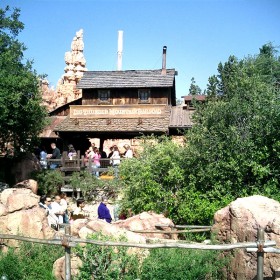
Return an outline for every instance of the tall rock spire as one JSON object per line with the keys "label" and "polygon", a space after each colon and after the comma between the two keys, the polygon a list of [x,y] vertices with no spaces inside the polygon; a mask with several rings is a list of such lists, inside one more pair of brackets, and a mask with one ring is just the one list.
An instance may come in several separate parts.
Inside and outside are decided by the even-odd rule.
{"label": "tall rock spire", "polygon": [[55,91],[50,89],[47,93],[43,88],[43,96],[44,102],[50,111],[60,106],[70,102],[77,99],[81,97],[81,90],[77,89],[77,84],[82,77],[84,72],[88,69],[85,67],[86,63],[83,52],[84,48],[83,37],[83,28],[82,30],[77,31],[75,36],[72,41],[71,46],[71,51],[67,51],[64,58],[65,60],[66,66],[64,69],[64,73],[58,81],[57,86]]}

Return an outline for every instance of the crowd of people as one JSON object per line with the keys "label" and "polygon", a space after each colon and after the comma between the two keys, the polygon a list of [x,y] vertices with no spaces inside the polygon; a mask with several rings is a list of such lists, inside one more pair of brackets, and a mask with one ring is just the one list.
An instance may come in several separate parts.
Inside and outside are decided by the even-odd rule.
{"label": "crowd of people", "polygon": [[[124,153],[120,153],[119,149],[117,145],[113,145],[110,149],[110,153],[107,155],[105,151],[101,150],[92,143],[90,147],[86,150],[85,155],[85,164],[88,165],[90,159],[91,160],[92,174],[99,178],[99,173],[98,168],[101,168],[101,159],[108,159],[108,163],[116,169],[115,173],[117,173],[117,168],[121,162],[121,158],[133,158],[133,152],[130,145],[126,144],[123,146],[124,150]],[[48,168],[47,159],[61,159],[61,150],[57,147],[55,143],[51,143],[52,154],[47,154],[45,146],[42,149],[36,153],[40,161],[40,164],[43,170]],[[68,148],[68,153],[67,155],[70,160],[74,159],[78,155],[73,145],[69,143]],[[57,162],[52,162],[49,167],[51,169],[55,169],[59,166]]]}
{"label": "crowd of people", "polygon": [[[76,208],[74,209],[70,206],[67,201],[67,197],[65,193],[61,193],[60,195],[56,195],[52,198],[45,195],[41,196],[39,204],[40,207],[45,209],[45,213],[47,217],[48,223],[53,229],[58,230],[60,225],[65,224],[72,223],[74,220],[79,219],[89,218],[91,213],[85,209],[86,204],[84,199],[82,198],[77,199],[76,204]],[[110,212],[107,206],[108,200],[106,197],[103,197],[98,207],[97,211],[97,215],[98,219],[103,220],[109,223],[113,222],[112,221],[112,217]]]}
{"label": "crowd of people", "polygon": [[125,153],[121,154],[117,145],[110,147],[110,153],[107,155],[105,151],[100,151],[97,147],[96,148],[94,143],[93,143],[86,152],[85,155],[85,160],[87,164],[90,159],[92,162],[92,172],[98,179],[99,177],[99,173],[98,168],[102,167],[101,166],[100,159],[109,159],[108,164],[115,168],[114,169],[115,173],[115,177],[118,177],[118,165],[119,167],[121,161],[121,157],[126,158],[132,158],[133,156],[133,152],[130,146],[127,144],[124,145]]}

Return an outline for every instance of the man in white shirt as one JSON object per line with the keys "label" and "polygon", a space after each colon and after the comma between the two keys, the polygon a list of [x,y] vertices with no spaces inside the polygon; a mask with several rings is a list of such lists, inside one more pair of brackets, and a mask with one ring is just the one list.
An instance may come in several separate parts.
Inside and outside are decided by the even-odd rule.
{"label": "man in white shirt", "polygon": [[133,152],[128,144],[125,144],[124,147],[125,151],[126,149],[124,156],[124,158],[133,158]]}
{"label": "man in white shirt", "polygon": [[61,199],[59,195],[57,195],[56,194],[55,199],[51,204],[52,211],[58,218],[58,223],[61,224],[63,223],[63,216],[65,212],[62,207],[60,203]]}
{"label": "man in white shirt", "polygon": [[40,199],[39,206],[45,209],[46,214],[48,221],[49,226],[54,227],[52,228],[57,229],[58,219],[58,218],[53,212],[51,206],[51,202],[52,202],[51,198],[46,196],[42,196]]}

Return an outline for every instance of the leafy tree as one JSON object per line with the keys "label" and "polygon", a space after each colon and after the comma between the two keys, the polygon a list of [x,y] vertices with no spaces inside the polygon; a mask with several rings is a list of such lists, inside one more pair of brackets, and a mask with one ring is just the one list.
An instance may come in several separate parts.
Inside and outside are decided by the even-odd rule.
{"label": "leafy tree", "polygon": [[218,94],[218,80],[217,76],[214,75],[209,77],[207,87],[206,94],[208,98],[209,99],[216,98]]}
{"label": "leafy tree", "polygon": [[[247,195],[260,194],[279,199],[280,149],[280,136],[279,132],[280,110],[279,89],[275,85],[275,80],[267,77],[278,77],[280,66],[278,57],[261,54],[255,57],[250,57],[239,60],[232,55],[227,62],[218,66],[218,82],[219,98],[208,102],[203,108],[199,108],[194,116],[195,124],[188,135],[188,144],[186,151],[185,169],[188,184],[196,195],[207,205],[207,198],[211,204],[213,210],[207,213],[209,220],[213,212],[231,200]],[[260,61],[265,65],[273,65],[272,72],[268,73],[260,65]],[[182,190],[186,194],[190,194],[190,191]],[[183,202],[181,205],[187,206]]]}
{"label": "leafy tree", "polygon": [[146,210],[152,210],[166,213],[175,223],[202,224],[210,223],[215,212],[236,198],[254,194],[261,194],[279,200],[280,164],[280,112],[279,83],[280,61],[276,51],[269,44],[267,48],[262,48],[260,54],[239,60],[235,56],[230,56],[227,62],[218,64],[218,75],[210,77],[207,91],[211,93],[204,106],[198,106],[193,118],[195,123],[190,131],[186,135],[186,145],[182,147],[177,147],[167,141],[150,143],[146,146],[138,159],[134,159],[128,163],[124,162],[121,166],[121,177],[125,185],[123,208],[130,208],[137,213]]}
{"label": "leafy tree", "polygon": [[37,140],[37,137],[44,127],[46,123],[45,118],[47,116],[46,109],[40,105],[42,101],[41,94],[39,90],[39,80],[35,72],[32,68],[32,62],[28,60],[24,61],[24,52],[26,48],[23,43],[19,42],[17,38],[18,34],[23,30],[24,24],[19,21],[20,10],[16,8],[11,11],[8,5],[5,9],[0,9],[0,112],[0,129],[1,149],[8,141],[14,146],[15,154],[22,150],[28,150],[32,149],[34,144]]}
{"label": "leafy tree", "polygon": [[201,95],[202,91],[200,87],[197,85],[194,77],[192,77],[191,80],[191,84],[189,90],[189,95]]}
{"label": "leafy tree", "polygon": [[137,158],[130,159],[123,161],[120,167],[120,174],[121,180],[124,186],[124,198],[122,202],[122,207],[127,210],[130,209],[135,213],[152,210],[159,213],[163,212],[176,220],[177,214],[177,201],[176,194],[178,190],[184,186],[184,171],[182,167],[183,155],[183,149],[178,145],[174,143],[166,137],[161,138],[144,138],[143,149]]}

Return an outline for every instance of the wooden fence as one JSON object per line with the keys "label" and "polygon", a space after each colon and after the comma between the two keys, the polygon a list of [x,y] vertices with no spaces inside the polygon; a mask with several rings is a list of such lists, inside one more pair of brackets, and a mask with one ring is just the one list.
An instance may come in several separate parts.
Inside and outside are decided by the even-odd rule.
{"label": "wooden fence", "polygon": [[70,235],[70,225],[65,227],[65,232],[63,236],[52,239],[40,239],[21,236],[16,235],[0,234],[0,239],[10,239],[23,241],[43,244],[52,245],[57,245],[65,247],[65,280],[71,280],[71,248],[75,247],[79,244],[84,243],[97,245],[101,246],[128,247],[132,247],[149,249],[162,248],[178,248],[185,249],[208,250],[217,250],[226,251],[236,249],[240,249],[245,248],[249,252],[257,252],[257,280],[263,280],[264,253],[280,253],[280,249],[275,248],[271,247],[276,245],[276,241],[264,241],[264,229],[258,229],[258,236],[256,242],[247,242],[230,244],[210,245],[201,244],[175,243],[166,242],[162,243],[146,244],[126,242],[121,242],[101,241],[88,239],[84,239],[76,238]]}

